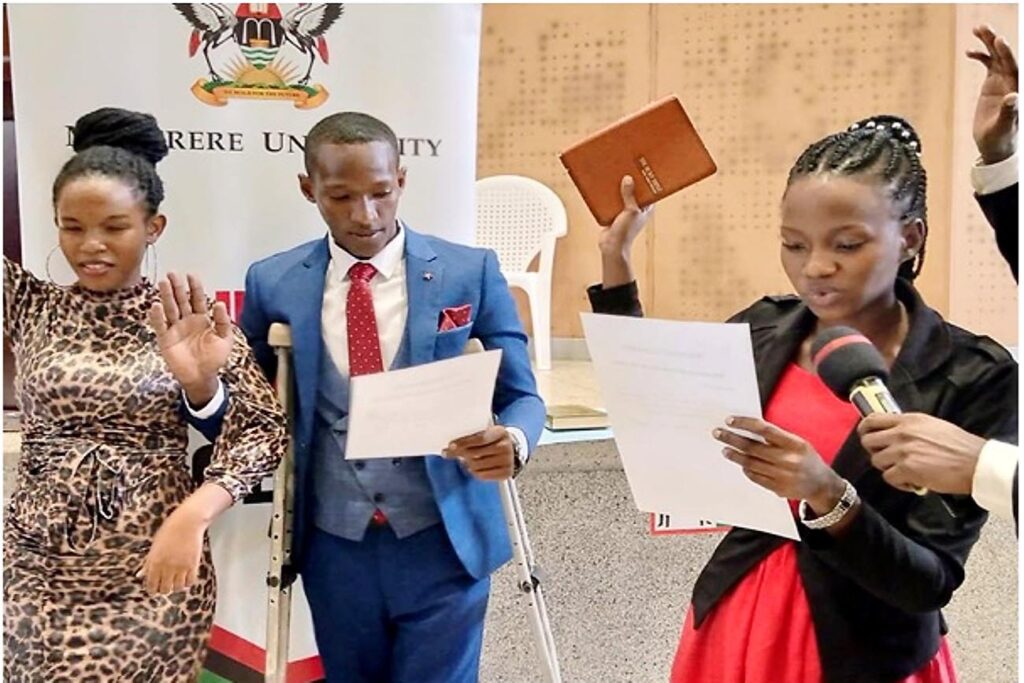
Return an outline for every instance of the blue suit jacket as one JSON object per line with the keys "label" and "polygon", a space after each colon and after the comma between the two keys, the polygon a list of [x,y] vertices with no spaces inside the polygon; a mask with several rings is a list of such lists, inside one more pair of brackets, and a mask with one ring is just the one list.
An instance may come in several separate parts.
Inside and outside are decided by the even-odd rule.
{"label": "blue suit jacket", "polygon": [[[408,302],[408,332],[412,366],[461,355],[470,336],[480,339],[486,349],[502,348],[503,353],[492,405],[499,424],[521,428],[533,449],[542,431],[545,411],[529,363],[526,342],[514,301],[492,251],[458,245],[404,228],[406,241],[405,254]],[[241,325],[260,364],[272,378],[277,361],[267,342],[268,327],[276,321],[291,325],[296,402],[294,434],[296,507],[293,552],[296,566],[301,568],[304,545],[311,522],[311,446],[322,355],[321,313],[329,251],[326,238],[309,242],[253,264],[248,271]],[[511,558],[511,550],[496,483],[476,480],[459,463],[436,456],[426,457],[426,468],[448,536],[467,571],[476,578],[486,576]],[[466,304],[472,305],[472,322],[453,331],[437,332],[442,309]],[[202,431],[209,433],[213,424],[205,424]]]}

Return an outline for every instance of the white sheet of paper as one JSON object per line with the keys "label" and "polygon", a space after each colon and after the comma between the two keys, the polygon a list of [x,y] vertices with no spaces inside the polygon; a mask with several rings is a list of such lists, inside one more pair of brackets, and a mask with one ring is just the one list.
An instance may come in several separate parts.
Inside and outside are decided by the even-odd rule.
{"label": "white sheet of paper", "polygon": [[492,419],[491,408],[502,351],[498,349],[458,357],[398,370],[352,377],[347,443],[345,459],[360,459],[406,457],[440,453],[451,441],[487,429]]}
{"label": "white sheet of paper", "polygon": [[582,318],[586,339],[623,466],[638,509],[689,518],[706,519],[798,540],[796,526],[787,501],[748,480],[739,466],[722,456],[723,445],[711,436],[713,428],[722,427],[728,415],[762,416],[748,324],[671,321],[584,313]]}

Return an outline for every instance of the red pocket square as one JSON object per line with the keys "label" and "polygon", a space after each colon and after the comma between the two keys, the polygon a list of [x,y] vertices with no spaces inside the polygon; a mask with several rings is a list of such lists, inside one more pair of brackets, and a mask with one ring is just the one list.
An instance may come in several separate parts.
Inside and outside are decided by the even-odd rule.
{"label": "red pocket square", "polygon": [[446,308],[442,310],[439,321],[438,332],[443,332],[455,329],[461,327],[470,323],[472,308],[470,304]]}

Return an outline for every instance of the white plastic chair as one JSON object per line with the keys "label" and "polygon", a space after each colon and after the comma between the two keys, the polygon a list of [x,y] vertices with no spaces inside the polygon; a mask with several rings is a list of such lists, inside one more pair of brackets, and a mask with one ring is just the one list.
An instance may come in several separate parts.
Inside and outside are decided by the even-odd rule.
{"label": "white plastic chair", "polygon": [[[567,218],[565,208],[558,196],[544,184],[527,177],[512,175],[501,175],[479,179],[476,183],[477,216],[476,239],[478,245],[496,251],[502,272],[510,286],[519,287],[528,295],[532,324],[536,366],[538,370],[549,370],[551,366],[551,287],[556,240],[567,233]],[[540,253],[538,271],[528,271],[529,264]]]}

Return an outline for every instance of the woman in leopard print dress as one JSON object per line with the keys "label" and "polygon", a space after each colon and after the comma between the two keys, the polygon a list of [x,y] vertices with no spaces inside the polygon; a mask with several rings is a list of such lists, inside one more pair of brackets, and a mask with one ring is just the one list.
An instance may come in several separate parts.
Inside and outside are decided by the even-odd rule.
{"label": "woman in leopard print dress", "polygon": [[[76,124],[75,157],[64,166],[54,185],[54,206],[61,250],[79,279],[67,288],[37,278],[4,259],[4,331],[12,343],[17,367],[16,390],[22,416],[23,442],[16,490],[7,510],[4,528],[4,680],[19,683],[194,682],[214,618],[215,580],[205,531],[212,520],[274,470],[285,445],[284,420],[272,390],[254,362],[243,336],[231,326],[223,309],[186,316],[174,312],[171,288],[163,282],[164,297],[140,275],[144,250],[161,234],[166,221],[157,211],[164,192],[154,165],[167,151],[153,117],[107,108],[85,116]],[[182,371],[181,355],[212,359],[231,398],[203,485],[196,489],[190,475],[182,391],[194,406],[210,400],[214,392]]]}

